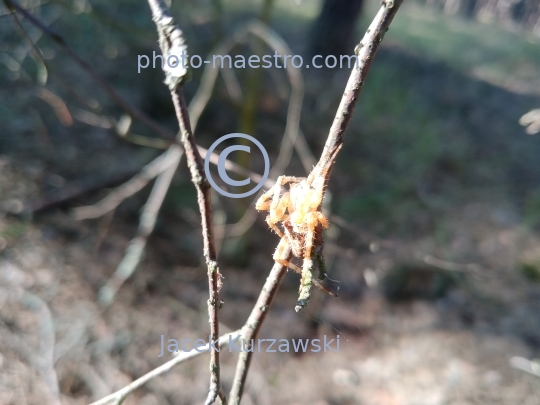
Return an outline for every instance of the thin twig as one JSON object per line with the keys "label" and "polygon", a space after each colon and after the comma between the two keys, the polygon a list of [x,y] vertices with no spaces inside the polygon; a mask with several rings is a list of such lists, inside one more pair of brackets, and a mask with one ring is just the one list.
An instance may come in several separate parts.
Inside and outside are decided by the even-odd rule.
{"label": "thin twig", "polygon": [[[93,205],[75,208],[73,212],[75,219],[81,220],[99,217],[114,209],[124,200],[140,190],[150,181],[168,167],[161,162],[169,155],[165,152],[143,167],[142,171],[124,184],[111,191],[106,197]],[[194,133],[202,113],[206,107],[213,91],[219,70],[208,65],[205,69],[201,81],[201,85],[189,105],[189,114],[192,125],[192,131]],[[232,37],[216,47],[212,54],[220,55],[225,54],[249,32],[249,25],[237,31]],[[262,180],[261,176],[244,168],[232,161],[225,160],[225,169],[250,178],[254,183],[258,183]],[[209,160],[214,165],[218,165],[219,157],[216,153],[212,153]],[[269,188],[275,183],[268,178],[265,183],[265,187]],[[199,153],[206,156],[207,152],[205,148],[198,146]],[[178,165],[179,159],[170,162],[171,166]],[[153,137],[147,140],[152,141]]]}
{"label": "thin twig", "polygon": [[328,182],[330,172],[334,164],[338,149],[342,146],[344,134],[350,120],[361,90],[363,86],[372,62],[380,44],[403,0],[383,0],[382,6],[367,30],[362,40],[356,47],[355,52],[358,56],[358,65],[353,68],[331,127],[320,159],[313,173],[320,172],[329,166],[328,174],[324,180]]}
{"label": "thin twig", "polygon": [[[210,192],[210,184],[206,178],[202,159],[199,153],[191,128],[188,111],[181,86],[185,76],[167,70],[165,82],[169,87],[180,127],[181,139],[186,156],[193,183],[197,191],[197,197],[201,219],[204,248],[204,255],[206,259],[208,271],[209,295],[208,306],[210,330],[210,337],[214,342],[219,336],[219,326],[218,311],[221,305],[219,294],[222,282],[222,277],[219,271],[212,222],[212,216]],[[173,53],[177,53],[179,48],[186,49],[182,31],[176,26],[173,19],[170,15],[166,6],[162,0],[148,0],[159,35],[159,45],[164,56]],[[205,404],[210,405],[214,402],[221,391],[220,374],[219,352],[212,348],[210,355],[210,389]]]}
{"label": "thin twig", "polygon": [[[10,9],[10,12],[13,17],[16,26],[20,31],[22,35],[26,40],[29,44],[31,49],[35,55],[36,61],[38,62],[38,66],[41,66],[41,72],[38,71],[41,76],[38,76],[41,85],[45,85],[47,80],[48,74],[48,68],[46,63],[41,52],[36,45],[24,28],[18,18],[13,9]],[[21,65],[27,55],[24,55],[23,59],[20,61]]]}
{"label": "thin twig", "polygon": [[[79,220],[97,218],[106,214],[114,209],[127,198],[139,191],[155,177],[158,176],[170,167],[178,166],[182,153],[176,153],[170,154],[167,150],[160,155],[141,169],[142,170],[125,183],[112,190],[101,200],[96,203],[89,206],[83,206],[73,209],[72,213],[75,219]],[[263,177],[246,169],[229,160],[225,160],[225,169],[250,178],[256,183],[260,182]],[[219,157],[216,153],[212,153],[209,160],[212,164],[217,165]],[[269,188],[276,182],[268,178],[265,182],[265,187]],[[199,154],[206,155],[207,149],[198,146]],[[178,147],[178,145],[172,145],[171,147]]]}
{"label": "thin twig", "polygon": [[88,74],[124,109],[127,113],[144,123],[162,136],[169,139],[175,139],[175,134],[160,125],[155,121],[149,117],[142,111],[125,101],[107,81],[100,75],[85,61],[75,52],[67,44],[63,37],[52,30],[32,14],[14,0],[4,0],[4,2],[9,9],[15,9],[23,15],[34,25],[40,29],[64,49],[73,60]]}
{"label": "thin twig", "polygon": [[[296,145],[296,140],[299,130],[300,115],[304,91],[304,82],[301,72],[289,64],[286,69],[291,86],[291,93],[282,147],[269,177],[272,178],[274,174],[282,172],[290,159],[292,147]],[[264,24],[257,21],[253,21],[238,29],[231,37],[220,44],[212,51],[210,55],[227,55],[234,46],[242,41],[250,33],[260,38],[272,49],[283,55],[291,54],[292,52],[283,39],[274,31]],[[193,121],[197,122],[208,102],[214,89],[219,69],[209,64],[205,68],[201,81],[201,86],[190,104],[190,117]],[[229,166],[225,169],[244,175],[248,175],[255,181],[253,174],[232,162],[227,162]],[[272,186],[274,182],[265,184],[268,188]],[[228,69],[222,69],[223,73]]]}
{"label": "thin twig", "polygon": [[58,119],[62,125],[67,126],[71,126],[73,123],[73,118],[70,113],[65,103],[59,96],[55,94],[51,91],[45,88],[40,88],[38,92],[38,96],[44,101],[52,107]]}
{"label": "thin twig", "polygon": [[[379,45],[391,22],[403,0],[392,0],[384,2],[367,31],[364,37],[356,49],[359,61],[352,71],[327,139],[321,158],[308,178],[308,183],[315,178],[322,177],[326,186],[338,152],[342,146],[344,134],[349,122],[361,89]],[[257,334],[268,308],[264,297],[270,302],[274,294],[268,297],[269,291],[276,292],[269,286],[265,285],[257,303],[243,329],[244,338],[248,341]],[[235,405],[239,405],[244,387],[251,357],[251,353],[241,353],[238,361],[230,397],[231,403]],[[271,275],[275,272],[283,277],[285,269],[281,270],[281,265],[275,263]],[[290,261],[290,249],[287,253]],[[276,290],[279,283],[273,285]]]}
{"label": "thin twig", "polygon": [[[103,398],[89,405],[104,405],[114,401],[116,405],[120,405],[129,394],[142,386],[151,380],[169,371],[178,365],[192,358],[199,356],[209,350],[209,344],[202,346],[187,352],[179,352],[173,359],[144,375],[118,391]],[[229,333],[220,337],[218,345],[220,349],[230,342],[230,335],[235,337],[239,334],[241,334],[241,330],[237,330],[237,331]]]}
{"label": "thin twig", "polygon": [[[250,351],[252,342],[252,338],[255,341],[264,320],[281,282],[287,271],[287,267],[277,263],[275,263],[266,281],[247,321],[242,329],[242,338],[246,341],[245,345],[246,349],[240,353],[238,360],[232,387],[230,394],[230,405],[239,405],[245,385],[247,375],[253,353]],[[293,257],[289,246],[284,253],[284,256],[288,262]]]}
{"label": "thin twig", "polygon": [[[31,23],[37,27],[62,47],[67,53],[83,70],[87,72],[90,76],[112,98],[131,116],[146,124],[161,136],[172,142],[181,146],[181,142],[177,140],[176,134],[165,128],[141,111],[124,100],[116,90],[84,60],[68,46],[63,37],[52,30],[45,24],[14,0],[3,0],[6,5],[9,9],[15,9],[28,19]],[[214,75],[214,68],[207,71],[211,78],[201,91],[197,92],[190,109],[194,128],[211,94],[215,80]],[[249,175],[256,182],[260,180],[262,176],[251,174],[227,159],[225,168],[241,175]],[[210,160],[213,164],[217,164],[219,156],[213,152]],[[206,149],[198,146],[199,152],[206,155]],[[205,83],[205,77],[203,76],[203,86]],[[236,35],[245,35],[245,32]],[[235,38],[231,39],[234,45]],[[215,54],[224,54],[222,53],[216,52]],[[210,92],[206,91],[208,88]]]}
{"label": "thin twig", "polygon": [[107,306],[111,304],[117,291],[128,278],[132,275],[142,258],[148,237],[152,232],[155,226],[157,215],[162,204],[183,152],[177,145],[173,145],[166,153],[165,159],[161,162],[163,168],[159,168],[160,172],[141,215],[138,229],[136,237],[131,241],[122,260],[119,264],[115,272],[104,286],[99,290],[99,299],[100,303]]}
{"label": "thin twig", "polygon": [[114,189],[103,199],[94,205],[82,207],[78,207],[73,210],[73,215],[76,220],[80,220],[100,217],[113,210],[123,201],[140,190],[153,178],[175,164],[178,158],[181,153],[175,153],[165,152],[144,167],[140,172],[125,183]]}
{"label": "thin twig", "polygon": [[482,266],[476,263],[458,263],[450,261],[440,259],[431,255],[423,255],[417,253],[417,258],[425,263],[440,269],[457,272],[477,272],[483,270]]}
{"label": "thin twig", "polygon": [[[148,201],[141,216],[141,222],[136,236],[130,242],[125,254],[113,275],[100,292],[100,299],[103,304],[108,305],[112,302],[119,288],[134,272],[142,259],[148,237],[153,231],[157,215],[162,204],[165,193],[179,164],[182,154],[177,145],[171,145],[170,149],[145,166],[141,172],[124,184],[113,190],[103,199],[94,205],[76,208],[73,213],[76,219],[86,219],[99,217],[115,209],[121,202],[141,189],[153,178],[158,176]],[[202,84],[189,107],[193,131],[195,130],[202,112],[208,103],[215,84],[216,75],[207,69],[204,74]],[[225,169],[247,174],[257,183],[261,181],[261,176],[249,172],[233,162],[225,161]],[[210,160],[213,164],[217,164],[219,156],[212,153]],[[230,40],[219,48],[234,46],[234,42]],[[198,146],[199,153],[206,155],[207,150]]]}

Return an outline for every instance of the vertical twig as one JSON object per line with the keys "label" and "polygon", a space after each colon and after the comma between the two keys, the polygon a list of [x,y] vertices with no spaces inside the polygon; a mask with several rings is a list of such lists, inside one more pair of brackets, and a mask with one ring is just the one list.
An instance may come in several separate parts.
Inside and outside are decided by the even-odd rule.
{"label": "vertical twig", "polygon": [[[275,295],[287,270],[287,267],[277,263],[275,263],[263,287],[256,303],[248,319],[242,329],[242,339],[246,340],[245,347],[247,350],[241,352],[239,356],[236,369],[232,388],[229,396],[231,405],[239,405],[241,400],[249,367],[253,353],[254,352],[250,352],[252,341],[256,340],[257,336]],[[292,259],[291,247],[287,247],[284,253],[288,261]]]}
{"label": "vertical twig", "polygon": [[[218,310],[221,304],[219,297],[219,292],[222,281],[217,262],[217,256],[212,225],[212,216],[210,194],[210,186],[205,176],[203,162],[198,150],[191,128],[188,111],[181,86],[185,78],[185,73],[178,74],[167,70],[165,82],[170,90],[180,128],[181,140],[186,156],[193,183],[197,191],[197,198],[200,212],[204,247],[204,255],[206,259],[208,271],[209,293],[208,307],[210,328],[210,339],[215,342],[219,336]],[[173,53],[177,54],[179,49],[186,49],[182,31],[176,26],[165,5],[162,0],[148,0],[159,35],[159,43],[164,58]],[[220,375],[219,352],[212,347],[210,354],[210,388],[206,401],[206,405],[212,404],[218,395],[224,403],[226,399],[222,393],[220,382]]]}
{"label": "vertical twig", "polygon": [[[122,261],[118,265],[116,270],[106,284],[99,291],[99,300],[101,304],[107,306],[112,303],[117,292],[124,282],[131,277],[142,259],[148,238],[153,231],[156,223],[158,213],[162,205],[182,155],[182,151],[180,147],[176,145],[172,145],[165,154],[162,165],[166,167],[157,177],[149,197],[142,211],[136,236],[130,242]],[[167,165],[170,160],[173,164]]]}

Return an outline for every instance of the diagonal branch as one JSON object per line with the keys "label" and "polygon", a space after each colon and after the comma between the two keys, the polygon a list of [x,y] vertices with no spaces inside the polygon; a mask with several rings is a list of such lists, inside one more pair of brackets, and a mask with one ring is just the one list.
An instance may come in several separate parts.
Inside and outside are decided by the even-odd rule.
{"label": "diagonal branch", "polygon": [[[378,47],[403,0],[385,0],[362,40],[355,50],[358,56],[357,65],[353,68],[329,133],[321,158],[308,178],[308,182],[322,180],[326,189],[331,170],[338,153],[343,144],[344,134],[350,120],[360,92]],[[285,267],[275,263],[268,279],[250,316],[243,329],[243,338],[249,341],[256,336],[263,321],[274,294],[285,271]],[[231,405],[240,405],[240,403],[251,359],[251,353],[241,353],[237,365],[230,397]],[[290,260],[291,251],[289,246],[287,254]]]}
{"label": "diagonal branch", "polygon": [[[210,185],[206,178],[202,159],[199,153],[191,128],[188,110],[181,86],[185,78],[185,72],[179,73],[175,71],[165,70],[166,76],[165,82],[170,90],[178,121],[180,126],[181,140],[186,156],[192,179],[197,191],[197,198],[200,212],[204,246],[204,255],[206,259],[208,269],[209,295],[208,305],[210,329],[210,336],[213,342],[219,338],[219,330],[218,311],[221,304],[219,297],[219,292],[222,282],[222,277],[219,271],[212,224],[212,214],[210,196]],[[159,44],[163,55],[177,54],[179,49],[186,49],[182,31],[176,26],[165,5],[162,0],[148,0],[159,35]],[[212,347],[210,363],[210,387],[208,396],[206,400],[206,405],[212,404],[221,391],[219,353]],[[221,395],[223,403],[225,398]]]}
{"label": "diagonal branch", "polygon": [[382,0],[382,6],[369,27],[360,43],[356,46],[355,51],[358,57],[357,64],[353,69],[349,78],[340,103],[330,130],[320,159],[315,168],[312,172],[311,176],[318,177],[326,170],[325,185],[326,187],[339,149],[343,144],[343,139],[345,132],[350,120],[360,93],[373,60],[380,44],[403,0]]}
{"label": "diagonal branch", "polygon": [[[241,332],[242,338],[246,341],[245,345],[246,349],[240,353],[238,360],[230,396],[230,405],[239,405],[245,385],[247,375],[253,353],[251,350],[251,342],[256,340],[260,329],[276,293],[287,271],[287,267],[276,262],[273,267],[265,283],[248,319],[243,327]],[[289,246],[284,252],[287,261],[292,260],[292,254]]]}

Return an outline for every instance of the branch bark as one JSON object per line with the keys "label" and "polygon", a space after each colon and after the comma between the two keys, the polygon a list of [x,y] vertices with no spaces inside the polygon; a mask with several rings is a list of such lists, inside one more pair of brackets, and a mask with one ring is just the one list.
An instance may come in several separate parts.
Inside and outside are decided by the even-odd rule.
{"label": "branch bark", "polygon": [[[344,134],[350,120],[360,92],[378,47],[403,0],[388,0],[383,2],[382,6],[371,24],[362,40],[355,50],[358,56],[358,65],[353,68],[332,125],[329,132],[325,146],[320,159],[309,177],[323,177],[326,185],[337,155],[343,143]],[[265,285],[251,314],[242,330],[243,337],[249,342],[252,338],[256,338],[270,304],[287,268],[275,263]],[[239,357],[229,401],[233,405],[239,405],[241,400],[252,355],[248,352],[242,352]],[[291,258],[290,247],[287,253],[289,262]],[[320,174],[328,170],[324,177]]]}
{"label": "branch bark", "polygon": [[325,180],[328,181],[330,172],[334,164],[338,149],[342,146],[345,132],[350,120],[358,98],[375,55],[382,40],[399,8],[404,0],[384,0],[380,9],[369,27],[360,43],[355,47],[355,52],[358,56],[358,65],[354,67],[349,78],[340,103],[330,130],[320,159],[312,173],[320,172],[328,165],[330,160],[333,159],[330,163],[330,168]]}
{"label": "branch bark", "polygon": [[[199,153],[191,128],[188,110],[181,86],[185,78],[185,73],[178,74],[177,72],[165,70],[166,77],[165,82],[170,90],[180,128],[181,140],[186,156],[193,183],[197,191],[197,199],[201,216],[201,221],[204,246],[204,255],[206,259],[208,272],[209,294],[208,306],[211,341],[217,340],[219,336],[219,329],[218,312],[221,305],[219,293],[222,283],[222,277],[219,271],[212,222],[212,216],[210,192],[210,185],[206,178],[202,159]],[[176,25],[166,6],[162,0],[148,0],[159,35],[159,44],[164,58],[180,49],[185,49],[185,43],[182,32]],[[220,373],[219,352],[212,348],[210,354],[210,388],[205,404],[211,405],[222,391],[220,381]],[[220,395],[222,402],[226,402],[224,396]]]}
{"label": "branch bark", "polygon": [[[287,267],[277,263],[275,263],[263,287],[256,303],[248,319],[243,327],[241,332],[243,339],[247,341],[245,346],[247,350],[240,353],[237,364],[232,388],[229,396],[231,405],[239,405],[241,400],[253,352],[250,352],[252,341],[256,340],[257,336],[268,311],[283,278],[287,271]],[[284,254],[289,262],[292,258],[292,254],[289,246]]]}

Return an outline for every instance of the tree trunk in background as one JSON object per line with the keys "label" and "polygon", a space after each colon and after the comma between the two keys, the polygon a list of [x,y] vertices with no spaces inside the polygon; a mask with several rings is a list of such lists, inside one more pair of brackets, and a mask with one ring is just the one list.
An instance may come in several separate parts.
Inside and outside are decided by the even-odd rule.
{"label": "tree trunk in background", "polygon": [[325,56],[330,55],[351,55],[353,52],[352,35],[354,31],[355,24],[360,13],[364,0],[324,0],[324,4],[320,13],[312,28],[309,52],[310,56],[319,55]]}
{"label": "tree trunk in background", "polygon": [[458,14],[470,18],[474,18],[485,22],[496,21],[519,24],[523,27],[536,33],[540,33],[540,0],[418,0],[419,2],[435,8],[447,14]]}

